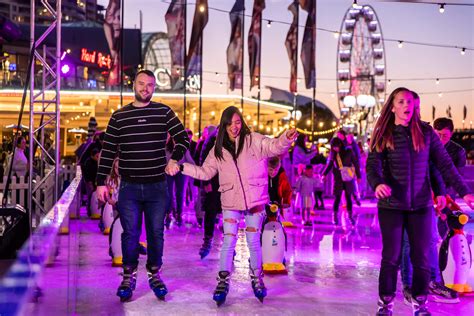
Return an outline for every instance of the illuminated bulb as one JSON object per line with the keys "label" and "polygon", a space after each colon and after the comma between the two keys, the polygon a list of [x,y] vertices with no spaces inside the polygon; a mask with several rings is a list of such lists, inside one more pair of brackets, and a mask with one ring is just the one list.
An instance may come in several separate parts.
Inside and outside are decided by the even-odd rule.
{"label": "illuminated bulb", "polygon": [[268,20],[267,24],[267,28],[270,28],[271,26],[272,21],[270,20]]}
{"label": "illuminated bulb", "polygon": [[439,95],[437,96],[442,97],[443,94],[441,92],[437,94]]}
{"label": "illuminated bulb", "polygon": [[69,55],[71,53],[71,49],[68,48],[66,51]]}
{"label": "illuminated bulb", "polygon": [[464,48],[462,48],[461,51],[461,55],[465,55],[465,53],[466,49]]}
{"label": "illuminated bulb", "polygon": [[206,9],[204,5],[200,5],[199,10],[202,14],[205,10]]}
{"label": "illuminated bulb", "polygon": [[320,122],[319,125],[320,129],[321,128],[324,126],[324,122]]}
{"label": "illuminated bulb", "polygon": [[308,126],[311,125],[311,121],[309,118],[306,122],[307,127]]}
{"label": "illuminated bulb", "polygon": [[354,0],[353,3],[353,5],[352,5],[354,8],[357,7],[357,0]]}
{"label": "illuminated bulb", "polygon": [[403,46],[403,41],[398,41],[398,48],[402,48]]}
{"label": "illuminated bulb", "polygon": [[436,79],[436,84],[438,85],[440,82],[439,78]]}
{"label": "illuminated bulb", "polygon": [[336,122],[332,122],[332,126],[335,127],[337,123]]}
{"label": "illuminated bulb", "polygon": [[211,116],[215,116],[215,111],[211,111]]}
{"label": "illuminated bulb", "polygon": [[257,121],[254,120],[253,122],[253,126],[257,126]]}
{"label": "illuminated bulb", "polygon": [[267,132],[271,132],[271,128],[267,126],[266,129]]}
{"label": "illuminated bulb", "polygon": [[441,14],[444,13],[445,9],[445,4],[440,4],[439,11]]}
{"label": "illuminated bulb", "polygon": [[70,121],[68,120],[66,120],[67,125]]}
{"label": "illuminated bulb", "polygon": [[391,85],[391,80],[388,80],[388,85]]}
{"label": "illuminated bulb", "polygon": [[251,120],[251,115],[247,115],[246,118],[247,120]]}
{"label": "illuminated bulb", "polygon": [[219,73],[217,72],[215,72],[216,77],[219,77]]}
{"label": "illuminated bulb", "polygon": [[260,130],[264,128],[265,127],[261,124],[260,123],[259,128]]}
{"label": "illuminated bulb", "polygon": [[339,32],[334,32],[333,34],[335,39],[338,39],[339,37]]}

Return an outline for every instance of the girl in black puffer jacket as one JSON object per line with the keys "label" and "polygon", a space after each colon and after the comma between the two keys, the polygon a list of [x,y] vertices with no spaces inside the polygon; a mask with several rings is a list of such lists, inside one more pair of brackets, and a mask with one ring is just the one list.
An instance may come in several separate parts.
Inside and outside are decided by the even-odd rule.
{"label": "girl in black puffer jacket", "polygon": [[412,92],[405,88],[398,88],[392,92],[382,110],[371,137],[370,152],[367,163],[367,179],[379,200],[378,205],[378,213],[383,242],[382,259],[379,280],[379,314],[390,316],[395,295],[401,248],[403,229],[407,231],[411,249],[411,260],[413,264],[413,282],[412,291],[414,312],[426,311],[426,301],[430,276],[430,267],[428,257],[431,229],[433,206],[429,173],[429,164],[431,160],[447,182],[452,183],[456,190],[473,209],[474,197],[469,191],[436,134],[430,126],[421,122],[420,117],[414,113],[414,101]]}

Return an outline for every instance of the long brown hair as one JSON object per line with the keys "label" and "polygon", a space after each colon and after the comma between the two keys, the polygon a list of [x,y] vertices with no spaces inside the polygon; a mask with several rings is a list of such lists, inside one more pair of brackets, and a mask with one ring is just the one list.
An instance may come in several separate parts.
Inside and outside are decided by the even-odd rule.
{"label": "long brown hair", "polygon": [[[392,91],[381,111],[380,116],[377,120],[371,137],[370,146],[370,151],[382,152],[382,151],[387,148],[394,151],[393,131],[395,124],[395,114],[392,112],[394,99],[398,93],[403,92],[414,93],[410,90],[404,87],[400,87]],[[415,110],[409,123],[409,126],[412,138],[413,148],[418,152],[425,148],[424,137],[421,126],[422,124],[420,117]]]}
{"label": "long brown hair", "polygon": [[[223,148],[227,149],[232,155],[235,159],[239,156],[243,149],[245,139],[247,135],[252,134],[244,119],[242,114],[238,108],[234,106],[229,106],[223,111],[220,122],[218,130],[214,152],[215,156],[218,160],[223,160]],[[226,130],[226,127],[231,124],[234,113],[238,115],[240,119],[242,124],[238,144],[234,144],[237,146],[237,153],[235,153],[235,150],[230,150],[229,145],[231,143]]]}
{"label": "long brown hair", "polygon": [[109,175],[107,176],[106,181],[106,185],[110,188],[108,189],[113,188],[118,190],[118,187],[120,179],[120,175],[115,171],[115,166],[119,163],[119,159],[120,158],[116,157],[113,162],[112,168]]}

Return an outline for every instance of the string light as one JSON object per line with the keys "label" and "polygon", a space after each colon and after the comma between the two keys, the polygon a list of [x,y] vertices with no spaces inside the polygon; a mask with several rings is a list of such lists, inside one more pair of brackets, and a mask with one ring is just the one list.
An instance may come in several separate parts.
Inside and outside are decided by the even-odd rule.
{"label": "string light", "polygon": [[461,55],[465,55],[466,50],[467,49],[463,47],[461,50]]}
{"label": "string light", "polygon": [[391,80],[389,78],[388,82],[388,85],[391,85]]}
{"label": "string light", "polygon": [[353,0],[352,8],[353,6],[354,8],[357,7],[358,3],[357,4],[357,0]]}
{"label": "string light", "polygon": [[201,13],[205,12],[205,5],[200,5],[199,10]]}
{"label": "string light", "polygon": [[333,34],[335,39],[338,39],[339,37],[339,32],[334,32]]}
{"label": "string light", "polygon": [[271,26],[272,21],[270,20],[268,20],[267,24],[267,28],[270,28]]}
{"label": "string light", "polygon": [[436,84],[439,85],[440,81],[438,77],[436,80]]}
{"label": "string light", "polygon": [[440,92],[438,94],[439,97],[442,97],[443,94]]}
{"label": "string light", "polygon": [[219,72],[215,72],[216,77],[219,77]]}
{"label": "string light", "polygon": [[445,4],[443,3],[444,4],[440,4],[439,7],[439,11],[441,14],[444,13],[445,9]]}
{"label": "string light", "polygon": [[403,41],[398,41],[398,48],[402,48],[403,46]]}
{"label": "string light", "polygon": [[324,131],[320,131],[316,132],[316,130],[314,133],[310,131],[299,129],[301,128],[297,128],[297,131],[306,135],[312,135],[314,134],[316,136],[324,135],[326,134],[333,133],[342,128],[342,127],[343,126],[339,125],[335,127]]}

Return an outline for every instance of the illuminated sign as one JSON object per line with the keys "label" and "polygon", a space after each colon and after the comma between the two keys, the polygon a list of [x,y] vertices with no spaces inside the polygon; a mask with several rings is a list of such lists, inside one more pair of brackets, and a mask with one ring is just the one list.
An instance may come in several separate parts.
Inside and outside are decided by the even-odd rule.
{"label": "illuminated sign", "polygon": [[100,68],[104,68],[111,69],[112,60],[110,56],[110,54],[106,54],[101,52],[94,51],[96,50],[90,51],[85,48],[81,48],[81,55],[80,59],[81,61],[89,63],[98,65]]}
{"label": "illuminated sign", "polygon": [[[156,82],[157,86],[162,88],[170,85],[171,83],[171,73],[170,69],[166,68],[159,68],[154,71],[154,73],[156,78]],[[198,75],[193,75],[188,77],[186,85],[188,90],[199,90],[200,86],[200,76]]]}

